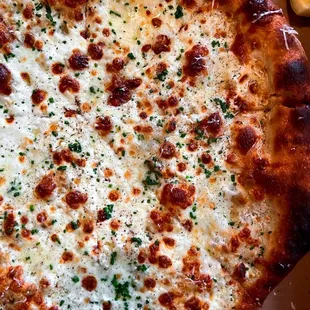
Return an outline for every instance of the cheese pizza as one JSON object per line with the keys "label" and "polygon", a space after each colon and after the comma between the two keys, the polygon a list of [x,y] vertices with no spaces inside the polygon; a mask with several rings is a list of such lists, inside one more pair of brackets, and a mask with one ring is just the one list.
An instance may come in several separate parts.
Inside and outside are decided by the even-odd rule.
{"label": "cheese pizza", "polygon": [[295,30],[289,26],[281,10],[268,0],[1,0],[0,8],[0,310],[37,309],[43,310],[78,309],[188,309],[258,309],[272,289],[279,283],[309,249],[310,211],[310,68]]}

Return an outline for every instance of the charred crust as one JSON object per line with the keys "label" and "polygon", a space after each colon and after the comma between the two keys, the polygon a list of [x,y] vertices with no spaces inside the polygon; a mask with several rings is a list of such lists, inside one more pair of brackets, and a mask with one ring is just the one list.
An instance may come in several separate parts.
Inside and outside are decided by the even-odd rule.
{"label": "charred crust", "polygon": [[274,78],[275,89],[277,93],[283,91],[287,92],[291,92],[297,95],[300,90],[303,94],[302,99],[303,103],[310,104],[310,71],[308,63],[304,57],[299,58],[285,62],[277,67]]}
{"label": "charred crust", "polygon": [[[239,10],[239,12],[245,14],[246,19],[250,22],[256,21],[261,14],[268,11],[272,10],[276,10],[277,8],[271,1],[265,0],[246,0]],[[273,18],[269,15],[262,18],[258,21],[264,21],[268,19],[272,19]]]}
{"label": "charred crust", "polygon": [[[298,185],[296,185],[290,189],[289,196],[289,200],[290,204],[289,208],[290,216],[290,233],[287,237],[286,247],[287,247],[288,256],[295,264],[298,259],[308,251],[310,250],[310,237],[309,239],[310,231],[310,190],[300,188]],[[291,267],[291,262],[285,262],[285,261],[280,264],[290,271]]]}
{"label": "charred crust", "polygon": [[246,291],[242,289],[240,293],[240,299],[234,308],[236,310],[255,310],[259,309],[259,307],[258,303],[255,302]]}
{"label": "charred crust", "polygon": [[244,64],[248,62],[249,58],[249,50],[246,37],[242,33],[238,33],[236,36],[234,41],[231,47],[231,50],[238,59],[241,64]]}
{"label": "charred crust", "polygon": [[292,269],[295,265],[310,249],[310,177],[308,171],[310,171],[310,135],[309,131],[310,125],[310,111],[309,106],[303,105],[293,108],[277,105],[271,113],[269,125],[266,129],[266,136],[270,143],[267,151],[270,155],[268,159],[257,159],[252,155],[251,161],[243,173],[243,181],[250,188],[257,188],[263,190],[272,204],[275,217],[279,218],[278,224],[274,227],[273,240],[270,244],[269,252],[262,261],[257,261],[261,274],[257,280],[246,288],[252,298],[262,303],[271,291]]}
{"label": "charred crust", "polygon": [[299,104],[310,104],[310,68],[306,56],[300,43],[294,33],[284,33],[285,27],[288,27],[288,23],[283,15],[281,10],[269,0],[240,0],[236,1],[228,0],[221,0],[218,2],[221,9],[232,14],[234,19],[238,21],[238,25],[236,30],[237,34],[234,42],[231,48],[232,52],[236,55],[241,63],[245,63],[250,59],[256,56],[266,64],[270,85],[270,94],[274,94],[281,97],[278,102],[291,107],[297,106]]}

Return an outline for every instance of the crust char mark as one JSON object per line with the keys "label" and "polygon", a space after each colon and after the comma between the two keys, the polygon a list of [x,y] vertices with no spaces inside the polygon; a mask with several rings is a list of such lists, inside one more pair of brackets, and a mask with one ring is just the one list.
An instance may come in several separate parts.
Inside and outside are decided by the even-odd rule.
{"label": "crust char mark", "polygon": [[242,48],[239,47],[236,51],[232,50],[243,64],[250,54],[258,59],[263,61],[266,65],[270,84],[271,94],[282,98],[278,98],[277,103],[282,103],[286,105],[295,106],[301,103],[306,104],[310,104],[310,67],[303,49],[300,43],[294,34],[288,32],[288,23],[280,10],[270,0],[239,0],[235,1],[229,0],[221,0],[219,5],[221,9],[226,10],[230,13],[234,14],[234,18],[238,20],[238,31],[237,38],[246,38],[240,42],[236,42],[233,46],[242,43]]}
{"label": "crust char mark", "polygon": [[252,298],[262,302],[270,292],[292,269],[301,257],[307,253],[310,248],[310,174],[310,106],[287,107],[279,105],[273,109],[268,127],[266,129],[267,141],[266,145],[269,149],[267,153],[272,154],[267,158],[259,158],[253,155],[248,164],[249,170],[243,172],[242,178],[245,184],[251,184],[250,189],[258,188],[266,193],[269,200],[273,202],[274,211],[280,216],[279,227],[275,227],[275,233],[265,259],[260,262],[263,277],[250,285],[247,290]]}
{"label": "crust char mark", "polygon": [[249,154],[242,172],[242,179],[249,189],[258,188],[266,193],[267,198],[275,209],[274,212],[280,216],[280,227],[275,227],[276,233],[264,259],[259,262],[262,276],[253,283],[245,285],[247,291],[252,298],[261,304],[271,291],[291,270],[301,257],[310,250],[310,140],[310,93],[310,67],[302,46],[294,34],[288,33],[284,36],[283,30],[288,29],[288,23],[279,9],[269,0],[219,0],[219,8],[233,15],[238,22],[238,30],[237,37],[242,37],[242,48],[232,50],[242,63],[246,63],[249,55],[265,63],[269,79],[271,111],[271,117],[265,129],[266,137],[265,150],[269,157],[262,159]]}

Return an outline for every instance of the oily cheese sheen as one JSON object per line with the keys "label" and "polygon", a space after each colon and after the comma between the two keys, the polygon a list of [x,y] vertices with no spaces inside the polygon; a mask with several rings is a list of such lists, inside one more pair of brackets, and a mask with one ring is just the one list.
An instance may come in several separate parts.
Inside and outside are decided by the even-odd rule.
{"label": "oily cheese sheen", "polygon": [[[215,1],[147,1],[78,0],[14,1],[4,0],[0,6],[0,309],[34,309],[47,310],[70,309],[256,309],[266,296],[252,291],[258,280],[265,277],[265,261],[272,251],[282,217],[260,187],[252,188],[253,180],[243,175],[252,168],[247,158],[258,154],[257,162],[264,168],[263,158],[269,158],[267,130],[268,122],[277,113],[272,108],[269,73],[263,58],[256,55],[254,42],[251,51],[236,19]],[[277,13],[256,15],[254,23]],[[281,37],[282,46],[290,45],[292,40]]]}

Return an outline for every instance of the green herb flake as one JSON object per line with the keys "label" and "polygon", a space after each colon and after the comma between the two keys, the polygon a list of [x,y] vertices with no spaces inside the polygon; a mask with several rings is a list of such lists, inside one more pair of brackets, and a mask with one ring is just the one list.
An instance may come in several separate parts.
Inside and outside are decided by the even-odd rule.
{"label": "green herb flake", "polygon": [[133,244],[134,242],[136,247],[137,247],[141,246],[142,242],[141,238],[133,237],[132,236],[131,241]]}
{"label": "green herb flake", "polygon": [[117,12],[112,10],[111,9],[109,13],[112,15],[114,15],[118,17],[122,17],[120,16],[122,15]]}
{"label": "green herb flake", "polygon": [[166,77],[167,77],[168,71],[166,68],[165,70],[164,70],[158,74],[157,75],[157,79],[159,79],[161,81],[165,81]]}
{"label": "green herb flake", "polygon": [[133,53],[129,53],[127,56],[128,58],[132,60],[136,59],[136,58]]}
{"label": "green herb flake", "polygon": [[109,204],[108,206],[103,209],[104,213],[105,220],[110,219],[112,216],[113,209],[114,205],[113,204]]}
{"label": "green herb flake", "polygon": [[158,180],[152,179],[149,175],[145,177],[147,178],[143,180],[143,184],[146,185],[151,186],[160,185],[160,182],[156,181]]}
{"label": "green herb flake", "polygon": [[110,259],[110,264],[113,265],[115,264],[116,258],[117,256],[117,252],[112,252]]}
{"label": "green herb flake", "polygon": [[79,278],[76,276],[72,277],[71,280],[75,283],[79,282]]}
{"label": "green herb flake", "polygon": [[174,15],[176,19],[178,19],[184,16],[183,11],[183,6],[182,8],[179,4],[177,7]]}
{"label": "green herb flake", "polygon": [[80,142],[76,140],[75,141],[75,142],[68,145],[69,149],[73,152],[80,153],[82,152],[82,148]]}
{"label": "green herb flake", "polygon": [[214,39],[211,43],[212,47],[215,48],[216,46],[220,47],[220,42],[215,40]]}
{"label": "green herb flake", "polygon": [[127,281],[123,283],[120,283],[118,280],[116,275],[114,275],[112,280],[111,283],[113,286],[115,290],[115,300],[117,300],[121,298],[125,301],[131,298],[131,296],[129,292],[129,284],[131,284]]}
{"label": "green herb flake", "polygon": [[147,266],[143,264],[144,265],[138,265],[137,267],[137,271],[145,272],[148,268]]}
{"label": "green herb flake", "polygon": [[71,222],[71,226],[73,230],[75,230],[79,228],[79,221],[76,222],[72,221]]}

